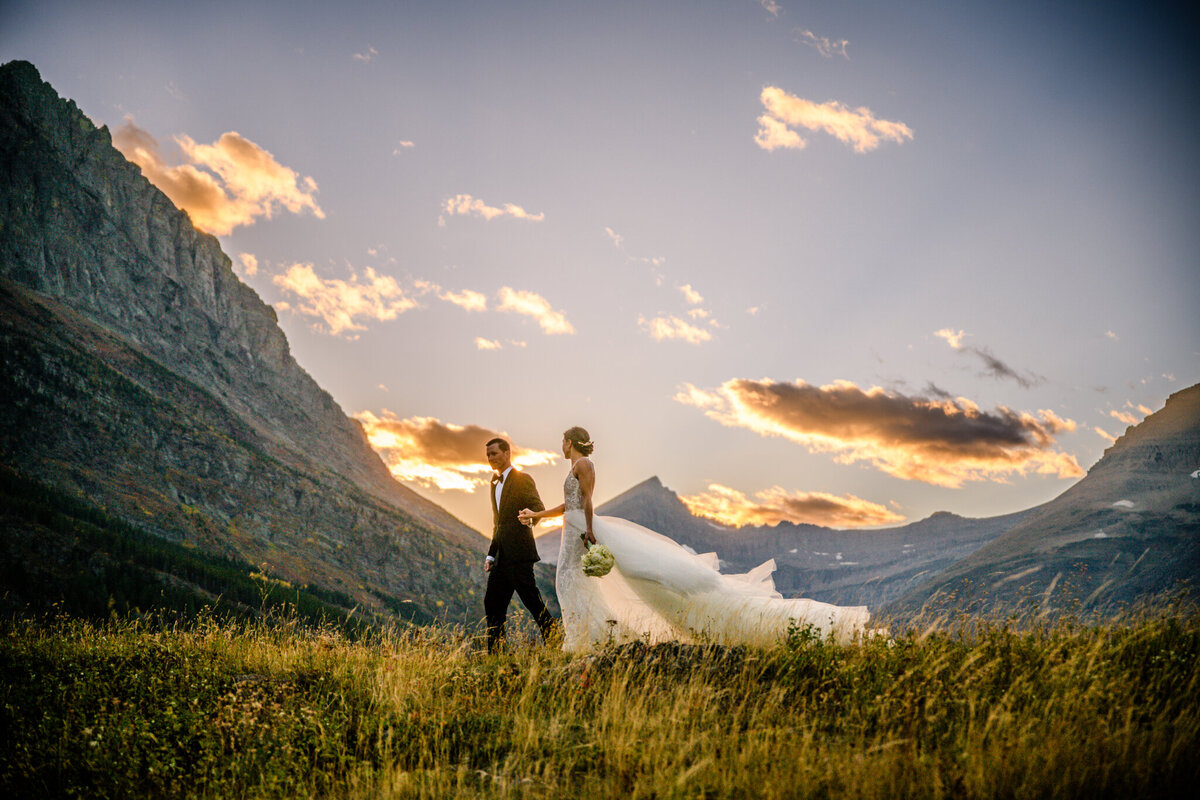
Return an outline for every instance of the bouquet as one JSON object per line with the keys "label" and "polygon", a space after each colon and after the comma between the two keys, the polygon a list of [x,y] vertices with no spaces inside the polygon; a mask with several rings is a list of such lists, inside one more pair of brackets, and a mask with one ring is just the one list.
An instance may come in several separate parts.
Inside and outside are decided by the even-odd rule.
{"label": "bouquet", "polygon": [[614,564],[614,557],[609,548],[602,544],[595,544],[588,547],[587,551],[581,556],[581,563],[584,574],[593,577],[603,577],[610,572]]}

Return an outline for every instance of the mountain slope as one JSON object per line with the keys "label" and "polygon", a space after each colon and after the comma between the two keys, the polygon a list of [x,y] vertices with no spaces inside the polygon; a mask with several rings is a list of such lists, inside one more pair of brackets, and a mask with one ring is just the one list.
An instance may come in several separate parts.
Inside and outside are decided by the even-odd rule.
{"label": "mountain slope", "polygon": [[1038,509],[1019,525],[891,604],[885,611],[899,615],[909,615],[923,608],[935,611],[974,609],[1001,611],[1031,604],[1046,614],[1076,608],[1086,614],[1102,614],[1175,588],[1200,576],[1200,479],[1192,476],[1200,465],[1200,384],[1171,395],[1164,408],[1127,430],[1076,485]]}
{"label": "mountain slope", "polygon": [[202,233],[111,146],[108,130],[96,128],[71,102],[60,99],[26,62],[0,66],[0,341],[3,347],[0,381],[0,459],[23,476],[96,503],[106,512],[152,533],[256,565],[263,563],[283,579],[347,593],[369,610],[413,605],[421,617],[476,618],[482,581],[477,559],[487,540],[452,516],[394,481],[357,424],[295,363],[273,311],[236,277],[215,238]]}

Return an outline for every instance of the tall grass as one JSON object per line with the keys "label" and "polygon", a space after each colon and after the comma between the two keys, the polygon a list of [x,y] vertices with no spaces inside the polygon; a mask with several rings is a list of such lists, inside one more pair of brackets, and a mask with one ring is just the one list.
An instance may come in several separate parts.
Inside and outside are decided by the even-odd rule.
{"label": "tall grass", "polygon": [[180,625],[126,621],[8,622],[0,649],[4,685],[0,727],[0,793],[13,797],[486,797],[1171,797],[1192,788],[1200,776],[1200,623],[1193,615],[1165,615],[1115,626],[1057,626],[1016,632],[1000,624],[909,632],[844,646],[798,631],[770,650],[674,645],[625,645],[581,657],[523,644],[500,656],[485,656],[472,636],[444,629],[383,630],[351,640],[332,630],[310,630],[296,625],[202,620]]}

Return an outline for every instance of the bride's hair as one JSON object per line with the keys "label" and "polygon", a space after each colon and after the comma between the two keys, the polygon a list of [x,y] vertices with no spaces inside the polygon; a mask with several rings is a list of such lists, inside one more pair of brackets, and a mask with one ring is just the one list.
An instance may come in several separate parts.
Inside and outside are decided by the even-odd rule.
{"label": "bride's hair", "polygon": [[563,435],[566,440],[570,441],[578,452],[585,457],[590,455],[594,449],[594,445],[588,432],[583,428],[578,426],[574,426],[565,431]]}

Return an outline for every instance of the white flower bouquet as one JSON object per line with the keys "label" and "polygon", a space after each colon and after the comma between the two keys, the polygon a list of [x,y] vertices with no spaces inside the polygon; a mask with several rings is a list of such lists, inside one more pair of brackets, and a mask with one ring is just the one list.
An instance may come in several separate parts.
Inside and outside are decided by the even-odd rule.
{"label": "white flower bouquet", "polygon": [[602,544],[595,544],[588,547],[587,551],[581,556],[581,563],[584,574],[593,577],[602,577],[608,574],[614,566],[614,557],[609,548]]}

